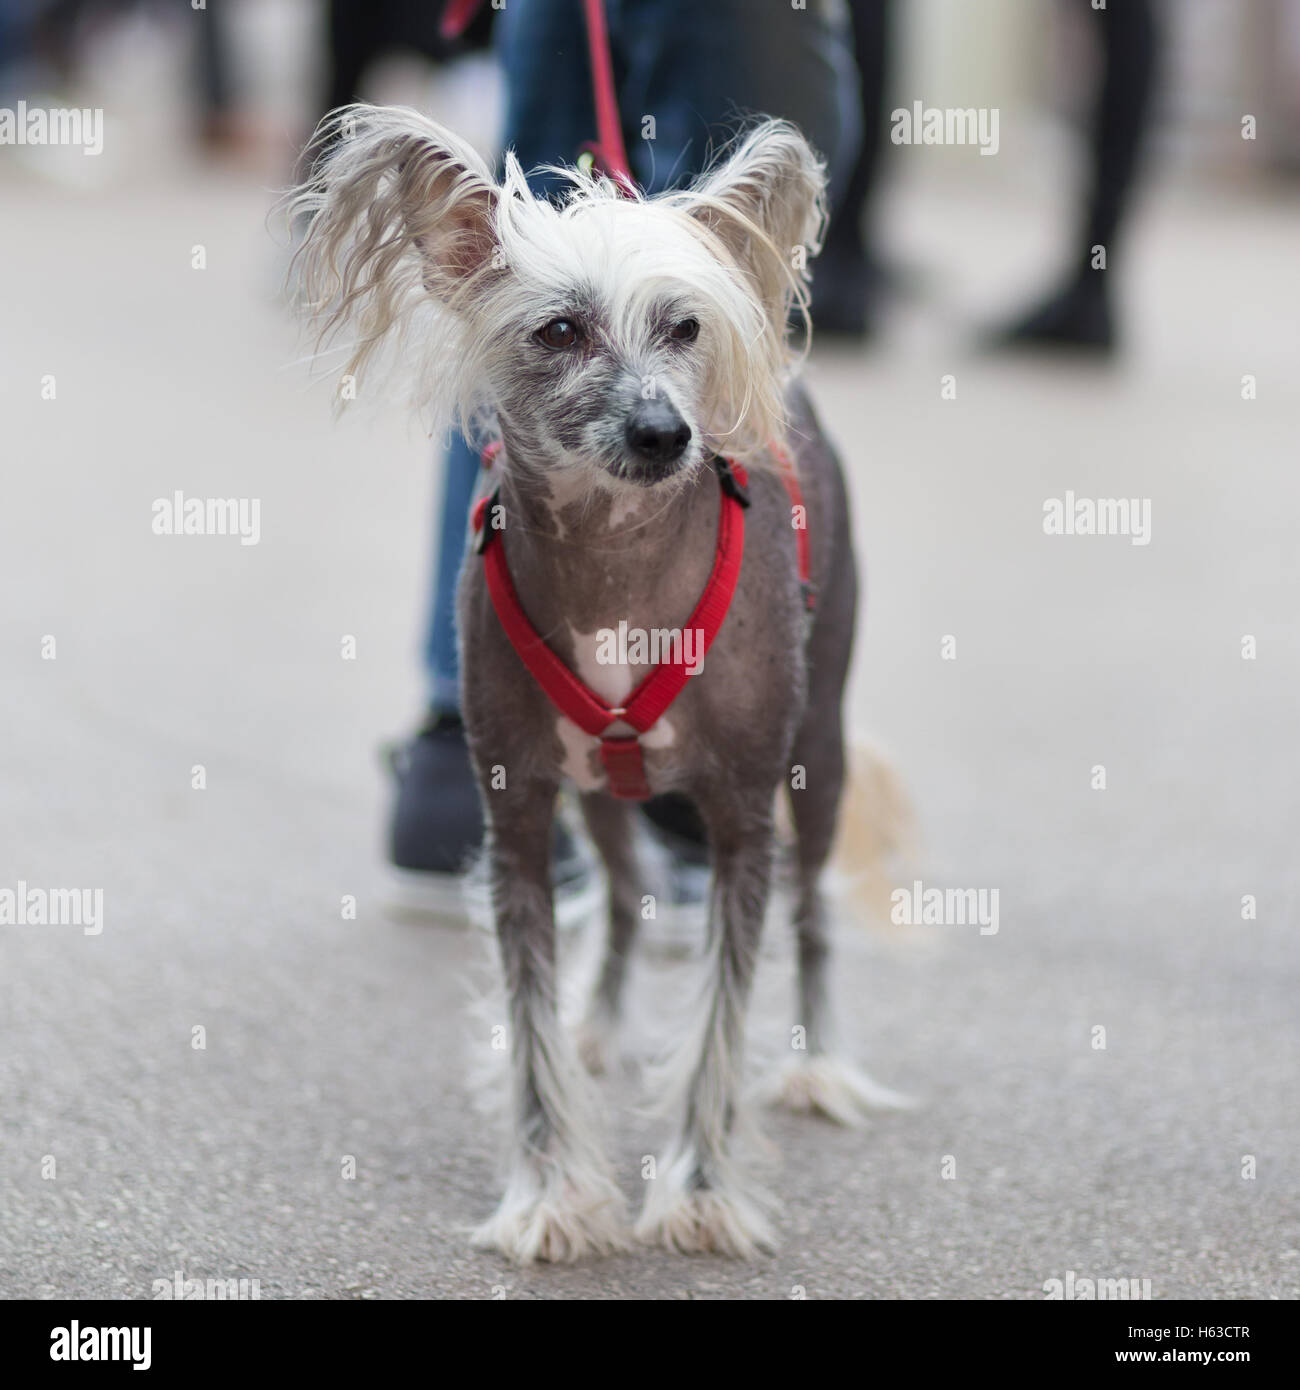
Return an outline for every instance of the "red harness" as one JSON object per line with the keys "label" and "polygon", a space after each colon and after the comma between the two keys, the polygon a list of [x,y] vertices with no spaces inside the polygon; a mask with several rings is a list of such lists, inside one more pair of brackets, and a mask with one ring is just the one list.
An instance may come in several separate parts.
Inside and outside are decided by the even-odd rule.
{"label": "red harness", "polygon": [[[511,578],[503,544],[492,542],[505,523],[499,486],[476,503],[472,515],[476,551],[484,557],[486,582],[493,606],[511,645],[558,711],[586,733],[600,740],[600,758],[607,774],[610,792],[621,799],[646,800],[651,794],[645,772],[641,736],[650,730],[682,691],[691,673],[679,642],[674,659],[661,663],[643,678],[621,706],[611,706],[579,679],[545,642],[526,615]],[[744,545],[744,511],[750,504],[747,473],[741,465],[717,457],[714,461],[722,493],[714,561],[706,586],[684,629],[701,630],[705,655],[726,618],[741,570]],[[789,462],[782,471],[793,508],[799,509],[796,521],[798,566],[806,611],[811,612],[815,603],[810,573],[810,549],[800,488]],[[497,443],[484,451],[484,466],[489,468],[500,447]],[[630,735],[609,734],[610,728],[620,723],[636,731]]]}

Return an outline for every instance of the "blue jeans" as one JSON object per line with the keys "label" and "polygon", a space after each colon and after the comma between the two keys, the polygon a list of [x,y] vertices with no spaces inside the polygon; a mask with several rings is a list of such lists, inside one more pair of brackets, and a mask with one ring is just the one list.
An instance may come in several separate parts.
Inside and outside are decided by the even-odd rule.
{"label": "blue jeans", "polygon": [[[795,9],[788,0],[606,0],[615,79],[630,162],[641,186],[654,193],[690,180],[749,115],[781,116],[794,122],[828,162],[832,200],[851,170],[862,134],[847,12],[837,0],[811,0],[806,9]],[[597,132],[581,0],[512,0],[498,17],[497,43],[508,95],[503,145],[513,149],[526,171],[544,163],[569,163]],[[455,598],[479,462],[468,442],[457,436],[447,454],[429,628],[425,648],[431,703],[437,709],[459,708],[459,667],[455,627]],[[553,176],[538,175],[529,179],[539,197],[558,191]]]}

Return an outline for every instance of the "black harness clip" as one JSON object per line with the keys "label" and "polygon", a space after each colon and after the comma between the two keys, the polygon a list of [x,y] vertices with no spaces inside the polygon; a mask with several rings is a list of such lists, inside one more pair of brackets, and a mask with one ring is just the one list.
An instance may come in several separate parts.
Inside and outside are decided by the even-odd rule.
{"label": "black harness clip", "polygon": [[721,487],[724,493],[732,498],[740,504],[742,508],[748,508],[750,504],[750,498],[747,491],[737,480],[727,460],[720,455],[715,455],[713,462],[719,477]]}
{"label": "black harness clip", "polygon": [[499,496],[500,491],[499,485],[489,496],[483,509],[481,522],[474,540],[474,552],[480,556],[485,552],[492,539],[494,530],[501,529],[494,525],[497,510],[501,505]]}

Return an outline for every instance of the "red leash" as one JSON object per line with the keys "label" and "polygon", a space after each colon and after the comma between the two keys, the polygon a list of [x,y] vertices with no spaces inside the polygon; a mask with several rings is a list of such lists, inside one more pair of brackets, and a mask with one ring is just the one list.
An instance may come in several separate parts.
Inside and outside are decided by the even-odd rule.
{"label": "red leash", "polygon": [[460,37],[467,30],[481,6],[484,0],[446,0],[439,27],[441,37],[449,41]]}
{"label": "red leash", "polygon": [[601,167],[630,197],[636,191],[624,143],[613,77],[612,59],[603,0],[584,0],[584,6],[597,126],[597,140],[592,150]]}

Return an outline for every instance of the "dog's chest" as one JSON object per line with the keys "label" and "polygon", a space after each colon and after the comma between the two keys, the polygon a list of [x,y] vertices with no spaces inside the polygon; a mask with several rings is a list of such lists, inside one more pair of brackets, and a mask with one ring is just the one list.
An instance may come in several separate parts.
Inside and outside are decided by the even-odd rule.
{"label": "dog's chest", "polygon": [[[571,669],[595,694],[611,705],[620,705],[657,662],[637,662],[631,658],[654,650],[656,642],[647,629],[630,629],[625,622],[618,627],[581,632],[568,625],[572,652]],[[556,731],[563,749],[560,773],[583,791],[604,790],[608,781],[599,756],[599,739],[586,733],[565,716],[556,713]],[[671,708],[639,739],[646,754],[662,753],[674,748],[678,742]],[[615,724],[609,731],[613,734],[632,734],[632,728]]]}

